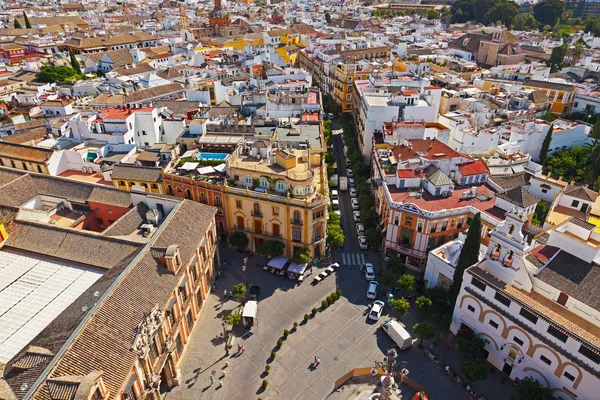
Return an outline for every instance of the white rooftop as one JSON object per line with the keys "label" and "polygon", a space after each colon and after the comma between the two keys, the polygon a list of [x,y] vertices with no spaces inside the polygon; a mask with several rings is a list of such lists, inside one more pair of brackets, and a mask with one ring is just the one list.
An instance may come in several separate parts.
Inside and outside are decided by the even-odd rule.
{"label": "white rooftop", "polygon": [[51,322],[96,281],[104,274],[100,271],[93,270],[61,261],[10,250],[0,250],[0,363],[6,363],[22,349],[26,346]]}

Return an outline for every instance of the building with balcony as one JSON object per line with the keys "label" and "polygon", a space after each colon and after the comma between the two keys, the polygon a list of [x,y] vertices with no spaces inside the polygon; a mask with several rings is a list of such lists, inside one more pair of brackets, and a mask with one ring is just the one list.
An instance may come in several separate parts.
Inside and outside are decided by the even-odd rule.
{"label": "building with balcony", "polygon": [[0,230],[3,241],[0,251],[0,297],[10,302],[0,317],[0,356],[2,397],[21,399],[83,398],[88,399],[160,399],[159,389],[181,384],[178,365],[216,274],[218,256],[214,209],[188,200],[142,193],[131,193],[104,186],[0,168]]}
{"label": "building with balcony", "polygon": [[277,240],[285,243],[285,256],[292,257],[296,249],[308,248],[312,257],[317,257],[324,254],[325,250],[327,212],[329,203],[326,170],[324,162],[319,153],[312,151],[308,144],[303,149],[290,147],[283,142],[274,142],[263,140],[257,140],[252,143],[242,143],[227,160],[227,181],[224,188],[227,229],[229,233],[239,231],[246,233],[250,240],[249,250],[256,251],[262,240]]}
{"label": "building with balcony", "polygon": [[514,212],[509,212],[505,221],[492,231],[485,258],[465,271],[460,292],[455,307],[450,330],[455,333],[461,331],[474,332],[485,340],[486,357],[489,362],[512,379],[532,377],[551,389],[558,399],[596,399],[600,367],[600,306],[595,295],[600,272],[598,264],[600,237],[592,224],[577,218],[571,218],[549,231],[545,242],[528,244],[522,232],[524,217]]}
{"label": "building with balcony", "polygon": [[482,242],[487,244],[489,232],[503,220],[505,212],[518,208],[530,220],[539,199],[520,186],[499,192],[487,183],[491,173],[486,164],[456,151],[438,140],[411,140],[394,147],[387,144],[375,145],[373,156],[372,179],[376,183],[375,196],[376,210],[381,218],[381,228],[384,238],[384,253],[397,252],[405,264],[416,271],[423,272],[429,250],[436,248],[456,238],[459,233],[467,229],[476,213],[481,213],[482,226]]}

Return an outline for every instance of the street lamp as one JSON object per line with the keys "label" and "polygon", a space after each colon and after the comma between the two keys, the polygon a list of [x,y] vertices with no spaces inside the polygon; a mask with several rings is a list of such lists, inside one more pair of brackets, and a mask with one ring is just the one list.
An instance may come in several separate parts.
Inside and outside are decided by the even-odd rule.
{"label": "street lamp", "polygon": [[[376,361],[375,364],[378,367],[384,369],[385,375],[381,377],[381,384],[382,386],[380,400],[389,400],[391,393],[391,389],[394,384],[393,371],[397,356],[397,351],[393,348],[389,348],[387,352],[387,357],[384,358],[383,362]],[[408,372],[405,367],[402,371],[403,375],[404,374],[405,369],[407,374]],[[404,364],[407,362],[403,361],[402,363]],[[404,380],[402,375],[401,380]]]}
{"label": "street lamp", "polygon": [[245,274],[247,264],[248,260],[248,258],[246,257],[243,258],[243,263],[241,267],[242,273],[243,273],[243,277],[246,287],[248,286]]}

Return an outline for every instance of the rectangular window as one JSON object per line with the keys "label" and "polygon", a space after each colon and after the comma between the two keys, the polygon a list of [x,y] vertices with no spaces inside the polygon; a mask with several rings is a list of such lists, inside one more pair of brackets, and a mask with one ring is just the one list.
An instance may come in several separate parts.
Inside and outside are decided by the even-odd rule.
{"label": "rectangular window", "polygon": [[542,193],[546,193],[549,191],[546,189],[542,189],[541,191]]}
{"label": "rectangular window", "polygon": [[509,307],[512,301],[500,293],[498,292],[495,293],[494,299],[496,300],[507,307]]}
{"label": "rectangular window", "polygon": [[563,376],[570,381],[574,382],[575,378],[574,376],[567,372],[565,372]]}
{"label": "rectangular window", "polygon": [[519,314],[526,319],[535,324],[538,320],[538,317],[536,316],[532,313],[524,308],[521,308],[520,312]]}
{"label": "rectangular window", "polygon": [[469,305],[468,305],[467,309],[471,312],[473,313],[475,312],[475,308],[473,306]]}
{"label": "rectangular window", "polygon": [[553,364],[552,363],[552,361],[543,355],[540,355],[540,360],[546,364],[549,365]]}
{"label": "rectangular window", "polygon": [[301,242],[301,233],[302,233],[301,229],[296,228],[292,228],[292,240],[295,242]]}
{"label": "rectangular window", "polygon": [[412,223],[412,218],[410,217],[406,217],[405,220],[405,225],[411,225]]}
{"label": "rectangular window", "polygon": [[575,208],[579,206],[579,201],[577,200],[573,200],[571,204],[571,207],[575,207]]}
{"label": "rectangular window", "polygon": [[399,216],[395,216],[394,219],[394,225],[399,225],[399,220],[400,222]]}
{"label": "rectangular window", "polygon": [[182,349],[183,351],[183,346],[180,335],[178,334],[176,338],[176,347],[179,354],[181,355]]}
{"label": "rectangular window", "polygon": [[423,223],[419,222],[417,228],[417,232],[421,233],[423,229]]}
{"label": "rectangular window", "polygon": [[273,215],[279,215],[279,208],[277,207],[273,207]]}
{"label": "rectangular window", "polygon": [[437,225],[438,224],[435,223],[431,224],[430,234],[431,233],[433,233],[437,231]]}
{"label": "rectangular window", "polygon": [[567,335],[558,329],[551,325],[552,326],[549,326],[547,331],[548,333],[564,343],[566,343],[567,339],[568,339],[568,335]]}
{"label": "rectangular window", "polygon": [[487,285],[480,280],[476,278],[472,278],[471,283],[474,286],[483,292],[485,292],[486,286]]}
{"label": "rectangular window", "polygon": [[489,320],[489,325],[496,329],[497,329],[499,325],[498,324],[498,323],[492,320]]}
{"label": "rectangular window", "polygon": [[142,130],[142,135],[145,135],[143,136],[147,135],[145,130]]}
{"label": "rectangular window", "polygon": [[581,345],[579,349],[579,353],[583,355],[592,361],[597,364],[600,364],[600,355],[599,355],[591,350],[587,347],[583,345]]}
{"label": "rectangular window", "polygon": [[242,202],[240,200],[236,200],[236,207],[238,208],[242,208]]}
{"label": "rectangular window", "polygon": [[513,339],[513,341],[521,346],[525,345],[524,344],[524,342],[520,339],[518,337],[514,336]]}

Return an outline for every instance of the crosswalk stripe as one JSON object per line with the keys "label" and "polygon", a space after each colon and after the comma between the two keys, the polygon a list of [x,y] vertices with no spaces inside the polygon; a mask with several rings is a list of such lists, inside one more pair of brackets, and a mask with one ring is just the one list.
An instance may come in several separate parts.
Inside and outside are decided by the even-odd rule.
{"label": "crosswalk stripe", "polygon": [[343,264],[345,265],[347,264],[346,253],[343,253]]}
{"label": "crosswalk stripe", "polygon": [[352,265],[357,265],[357,258],[355,253],[353,253],[351,254],[352,258]]}
{"label": "crosswalk stripe", "polygon": [[361,265],[364,264],[365,264],[365,259],[363,254],[360,254],[361,261]]}

